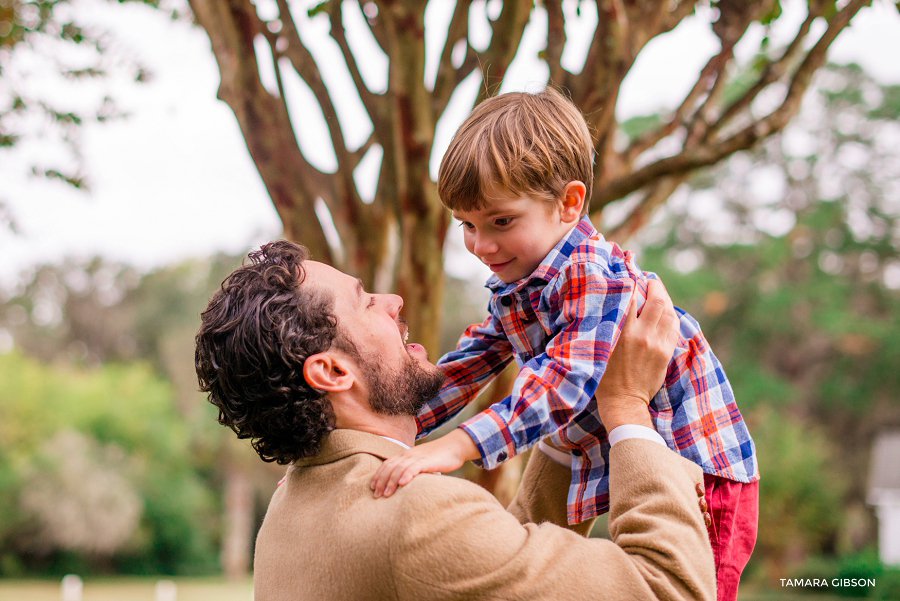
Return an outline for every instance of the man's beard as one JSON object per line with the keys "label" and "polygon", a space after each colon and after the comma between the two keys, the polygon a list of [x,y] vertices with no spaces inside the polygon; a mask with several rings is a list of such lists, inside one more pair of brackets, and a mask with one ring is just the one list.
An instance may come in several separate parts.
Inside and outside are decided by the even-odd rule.
{"label": "man's beard", "polygon": [[425,367],[407,353],[399,370],[391,370],[375,356],[361,356],[360,360],[369,393],[369,402],[373,411],[387,415],[403,415],[416,416],[424,405],[439,392],[446,375],[439,369],[433,366]]}

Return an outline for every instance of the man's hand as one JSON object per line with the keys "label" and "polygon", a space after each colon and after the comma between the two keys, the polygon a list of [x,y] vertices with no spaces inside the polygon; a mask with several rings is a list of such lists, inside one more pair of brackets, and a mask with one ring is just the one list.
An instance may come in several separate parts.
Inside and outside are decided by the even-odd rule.
{"label": "man's hand", "polygon": [[596,392],[599,414],[608,433],[621,424],[634,424],[653,427],[647,408],[651,399],[663,385],[667,368],[675,349],[679,337],[678,330],[679,322],[671,301],[662,284],[656,280],[650,280],[647,298],[640,315],[637,315],[637,302],[633,299],[619,339],[614,349]]}
{"label": "man's hand", "polygon": [[448,472],[460,468],[465,461],[478,458],[480,454],[473,440],[464,430],[456,429],[454,431],[436,440],[417,445],[385,461],[378,469],[370,485],[376,498],[381,496],[390,497],[398,487],[408,483],[418,474],[424,472]]}

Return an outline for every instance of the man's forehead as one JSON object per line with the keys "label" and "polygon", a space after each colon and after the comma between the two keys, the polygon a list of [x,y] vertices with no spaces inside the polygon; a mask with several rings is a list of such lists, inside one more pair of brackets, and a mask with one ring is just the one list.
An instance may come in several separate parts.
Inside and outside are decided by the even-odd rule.
{"label": "man's forehead", "polygon": [[307,260],[305,264],[307,275],[306,282],[322,289],[338,293],[342,292],[356,295],[363,289],[361,280],[344,273],[337,269],[327,264],[315,261]]}

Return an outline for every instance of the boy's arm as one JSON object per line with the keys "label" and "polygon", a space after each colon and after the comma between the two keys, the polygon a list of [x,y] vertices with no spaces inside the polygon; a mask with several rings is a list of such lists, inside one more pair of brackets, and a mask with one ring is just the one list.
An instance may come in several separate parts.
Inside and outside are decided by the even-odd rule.
{"label": "boy's arm", "polygon": [[478,446],[484,469],[491,469],[565,426],[591,402],[621,330],[632,299],[642,304],[643,293],[635,294],[635,281],[631,279],[609,279],[601,267],[592,263],[569,264],[545,289],[543,297],[555,300],[559,307],[558,317],[551,327],[554,334],[542,353],[524,365],[517,376],[511,395],[460,425]]}
{"label": "boy's arm", "polygon": [[499,322],[493,315],[489,315],[483,323],[470,325],[458,341],[457,349],[448,353],[438,361],[437,365],[445,372],[446,379],[438,395],[425,404],[417,417],[418,437],[423,437],[461,411],[489,383],[509,364],[513,357],[511,344],[504,334]]}

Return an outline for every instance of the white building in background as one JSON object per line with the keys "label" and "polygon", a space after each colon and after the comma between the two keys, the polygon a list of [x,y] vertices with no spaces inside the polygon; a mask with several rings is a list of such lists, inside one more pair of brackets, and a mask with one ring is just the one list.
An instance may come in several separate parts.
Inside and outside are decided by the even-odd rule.
{"label": "white building in background", "polygon": [[879,556],[882,562],[887,565],[900,565],[900,430],[881,433],[875,440],[870,466],[868,493],[868,503],[875,507],[878,521]]}

